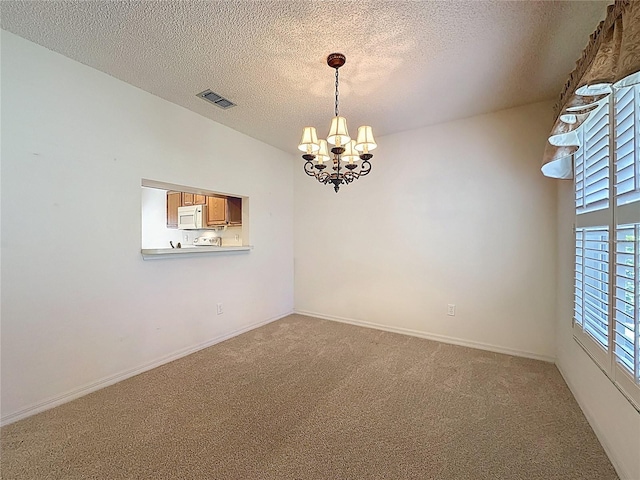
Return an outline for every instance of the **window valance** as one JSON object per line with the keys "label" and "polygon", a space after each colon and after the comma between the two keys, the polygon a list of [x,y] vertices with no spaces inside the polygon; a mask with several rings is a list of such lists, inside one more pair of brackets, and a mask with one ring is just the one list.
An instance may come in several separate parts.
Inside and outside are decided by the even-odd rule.
{"label": "window valance", "polygon": [[614,4],[608,7],[607,15],[590,37],[590,41],[566,83],[555,108],[556,120],[546,145],[541,170],[546,177],[569,179],[573,177],[573,156],[581,147],[580,128],[592,112],[616,89],[640,83],[640,2],[629,0],[616,0]]}

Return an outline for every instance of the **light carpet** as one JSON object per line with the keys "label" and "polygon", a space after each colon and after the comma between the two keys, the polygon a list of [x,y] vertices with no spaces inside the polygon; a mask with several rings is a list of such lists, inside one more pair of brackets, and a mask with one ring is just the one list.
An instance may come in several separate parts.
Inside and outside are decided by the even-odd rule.
{"label": "light carpet", "polygon": [[285,318],[58,407],[1,428],[1,472],[4,479],[430,479],[447,480],[520,479],[525,480],[618,479],[614,469],[555,366],[547,363],[296,315]]}

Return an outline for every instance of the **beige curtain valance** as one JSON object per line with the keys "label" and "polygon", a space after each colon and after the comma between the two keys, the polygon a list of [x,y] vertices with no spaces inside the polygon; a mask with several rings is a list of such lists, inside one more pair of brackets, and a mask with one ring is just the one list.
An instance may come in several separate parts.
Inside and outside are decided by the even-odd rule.
{"label": "beige curtain valance", "polygon": [[590,41],[566,83],[555,108],[556,120],[545,149],[542,166],[542,171],[545,176],[563,179],[573,178],[573,155],[581,148],[579,132],[580,127],[593,111],[616,89],[640,83],[640,1],[626,0],[616,0],[614,4],[609,6],[606,17],[591,36]]}

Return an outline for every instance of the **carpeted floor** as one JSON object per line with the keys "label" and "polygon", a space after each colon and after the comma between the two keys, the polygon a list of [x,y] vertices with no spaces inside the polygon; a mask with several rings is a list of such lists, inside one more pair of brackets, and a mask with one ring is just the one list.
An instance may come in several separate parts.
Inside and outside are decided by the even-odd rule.
{"label": "carpeted floor", "polygon": [[297,315],[286,318],[1,429],[1,472],[4,479],[433,479],[444,480],[520,479],[524,480],[617,479],[614,469],[554,365]]}

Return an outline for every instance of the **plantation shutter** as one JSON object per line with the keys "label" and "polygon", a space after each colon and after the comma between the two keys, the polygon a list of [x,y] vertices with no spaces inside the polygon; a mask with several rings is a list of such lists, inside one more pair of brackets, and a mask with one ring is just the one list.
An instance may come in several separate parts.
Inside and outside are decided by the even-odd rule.
{"label": "plantation shutter", "polygon": [[608,102],[604,102],[588,120],[582,131],[582,148],[576,158],[576,206],[578,215],[586,212],[603,209],[609,206],[609,125]]}
{"label": "plantation shutter", "polygon": [[574,335],[595,360],[605,368],[610,361],[610,313],[611,309],[610,294],[610,226],[611,222],[610,201],[610,136],[609,103],[606,98],[582,126],[580,132],[582,148],[574,155],[575,177],[576,222],[574,312]]}
{"label": "plantation shutter", "polygon": [[640,200],[640,162],[635,161],[637,155],[639,119],[637,118],[639,113],[639,87],[629,87],[616,92],[615,118],[616,184],[616,205],[620,206]]}
{"label": "plantation shutter", "polygon": [[608,319],[609,305],[609,236],[608,227],[576,228],[576,271],[575,294],[575,320],[590,337],[604,350],[608,350],[609,323]]}
{"label": "plantation shutter", "polygon": [[615,293],[615,335],[614,339],[616,360],[631,375],[637,380],[640,379],[639,364],[637,328],[639,321],[636,293],[640,268],[638,257],[637,240],[640,236],[640,224],[618,226],[616,234],[616,249],[615,270],[616,274]]}
{"label": "plantation shutter", "polygon": [[640,162],[638,158],[640,153],[640,87],[635,86],[620,89],[615,92],[614,119],[615,185],[614,219],[615,223],[615,257],[614,272],[615,276],[613,317],[614,315],[613,351],[616,365],[615,376],[616,383],[640,405],[640,398],[640,308],[639,301],[640,287]]}

